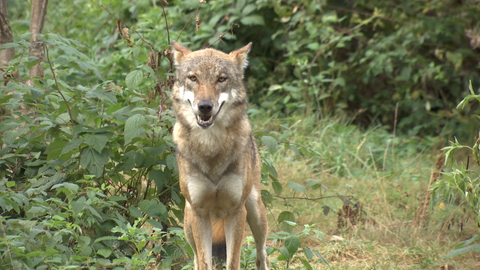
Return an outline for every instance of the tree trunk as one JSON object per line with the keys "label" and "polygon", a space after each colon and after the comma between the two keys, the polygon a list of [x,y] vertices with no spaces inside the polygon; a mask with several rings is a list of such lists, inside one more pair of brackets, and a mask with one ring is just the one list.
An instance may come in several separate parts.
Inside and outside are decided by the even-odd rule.
{"label": "tree trunk", "polygon": [[30,31],[32,35],[30,39],[31,46],[30,51],[30,56],[34,56],[38,58],[36,64],[30,69],[29,76],[29,80],[27,81],[27,85],[34,86],[33,79],[35,77],[44,78],[44,71],[41,65],[44,59],[44,49],[42,41],[37,35],[42,33],[46,14],[47,10],[48,0],[33,0],[32,7],[32,13],[31,18]]}
{"label": "tree trunk", "polygon": [[[9,25],[7,8],[7,4],[6,0],[0,0],[0,46],[9,43],[13,43],[13,37],[11,29]],[[13,59],[15,52],[14,48],[9,48],[0,50],[0,70],[3,74],[9,65],[9,62]]]}

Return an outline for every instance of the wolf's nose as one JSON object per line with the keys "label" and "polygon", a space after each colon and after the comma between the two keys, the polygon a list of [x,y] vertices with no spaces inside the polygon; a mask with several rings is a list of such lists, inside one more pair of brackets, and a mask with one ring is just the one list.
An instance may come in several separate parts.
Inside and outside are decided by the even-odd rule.
{"label": "wolf's nose", "polygon": [[198,103],[198,108],[201,113],[206,114],[212,111],[213,105],[211,101],[207,100],[203,100]]}

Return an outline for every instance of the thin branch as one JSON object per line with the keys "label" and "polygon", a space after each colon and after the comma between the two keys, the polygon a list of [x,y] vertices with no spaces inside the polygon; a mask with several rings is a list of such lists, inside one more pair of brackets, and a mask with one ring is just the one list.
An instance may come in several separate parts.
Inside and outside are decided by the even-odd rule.
{"label": "thin branch", "polygon": [[166,28],[167,32],[168,44],[171,44],[170,40],[170,36],[167,17],[165,10],[165,5],[164,1],[160,1],[162,6],[163,13],[165,21]]}
{"label": "thin branch", "polygon": [[216,43],[216,42],[221,41],[221,40],[225,34],[229,31],[231,31],[233,34],[233,30],[232,30],[234,25],[236,25],[238,28],[238,24],[234,23],[232,23],[228,29],[224,32],[219,35],[217,40],[211,44],[210,43],[209,47]]}
{"label": "thin branch", "polygon": [[361,14],[367,16],[374,16],[380,19],[382,19],[395,22],[409,25],[413,25],[414,24],[387,17],[381,16],[378,15],[373,13],[360,11],[353,9],[329,5],[327,5],[327,7],[338,10],[354,13]]}
{"label": "thin branch", "polygon": [[272,195],[272,197],[274,197],[285,200],[294,199],[298,200],[317,201],[330,198],[337,198],[341,199],[345,198],[349,198],[353,199],[354,197],[355,196],[348,195],[342,196],[344,195],[340,195],[324,196],[315,198],[303,197],[292,196],[288,196]]}
{"label": "thin branch", "polygon": [[[227,13],[217,25],[217,27],[215,27],[213,34],[210,36],[212,37],[216,35],[219,25],[220,26],[226,21],[229,16],[230,18],[231,13],[229,13],[231,12]],[[209,39],[208,38],[204,44],[203,44],[202,48],[205,48],[207,46],[208,42]],[[227,32],[225,32],[220,36],[224,37],[222,36]],[[208,45],[210,46],[214,44],[213,42],[212,44]],[[231,25],[230,28],[228,29],[231,29]]]}
{"label": "thin branch", "polygon": [[[195,11],[189,18],[182,29],[181,30],[178,35],[176,39],[178,41],[180,37],[180,36],[187,26],[188,24],[191,20],[198,12],[202,4],[206,2],[204,1],[202,1]],[[170,45],[170,40],[169,43]],[[165,12],[164,13],[165,15]],[[168,28],[167,29],[168,31]]]}
{"label": "thin branch", "polygon": [[49,51],[46,45],[45,47],[47,60],[48,63],[52,72],[52,74],[54,78],[55,84],[58,92],[61,96],[64,101],[67,108],[71,123],[74,124],[75,124],[73,119],[71,109],[69,105],[67,100],[63,94],[60,89],[55,71],[53,67],[49,58]]}

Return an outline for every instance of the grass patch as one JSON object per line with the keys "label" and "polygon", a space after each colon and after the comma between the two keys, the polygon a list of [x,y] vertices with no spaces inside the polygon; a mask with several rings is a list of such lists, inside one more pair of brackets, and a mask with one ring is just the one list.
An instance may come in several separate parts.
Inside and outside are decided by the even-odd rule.
{"label": "grass patch", "polygon": [[[278,220],[279,215],[286,211],[294,213],[296,225],[292,232],[300,232],[307,223],[325,234],[325,241],[313,241],[307,237],[302,239],[302,245],[319,251],[330,265],[319,262],[313,268],[340,269],[448,269],[453,266],[457,269],[479,269],[480,255],[471,253],[447,259],[445,255],[454,248],[455,244],[470,237],[479,231],[473,221],[464,214],[461,206],[436,201],[434,197],[427,201],[429,206],[424,213],[420,211],[428,195],[431,179],[439,170],[436,166],[441,149],[438,137],[423,138],[396,136],[383,127],[375,127],[363,130],[351,124],[345,119],[327,119],[319,120],[313,117],[306,119],[269,119],[257,118],[253,120],[254,130],[264,129],[277,138],[280,146],[288,143],[307,150],[300,155],[286,146],[273,154],[269,154],[265,147],[261,147],[262,155],[270,157],[277,171],[279,180],[285,189],[278,195],[272,189],[268,191],[276,198],[269,208],[270,230],[276,232],[286,229]],[[308,188],[308,179],[317,179],[325,187],[316,189]],[[296,183],[305,186],[305,192],[299,192],[288,183]],[[298,259],[289,268],[304,269]]]}

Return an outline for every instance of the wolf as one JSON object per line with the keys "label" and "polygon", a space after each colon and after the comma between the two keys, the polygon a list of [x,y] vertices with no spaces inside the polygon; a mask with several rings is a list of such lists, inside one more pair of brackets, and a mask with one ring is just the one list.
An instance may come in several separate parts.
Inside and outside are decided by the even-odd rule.
{"label": "wolf", "polygon": [[184,215],[184,228],[187,239],[194,252],[194,266],[196,270],[212,270],[212,256],[225,257],[227,270],[240,270],[240,256],[245,224],[247,221],[254,236],[256,247],[256,268],[262,270],[269,270],[266,246],[266,240],[268,227],[265,209],[261,197],[261,162],[247,113],[247,94],[243,83],[244,71],[248,64],[247,55],[253,43],[227,54],[210,48],[192,51],[176,42],[172,42],[173,61],[177,71],[171,97],[176,119],[172,135],[177,148],[177,159],[181,192],[186,200]]}

